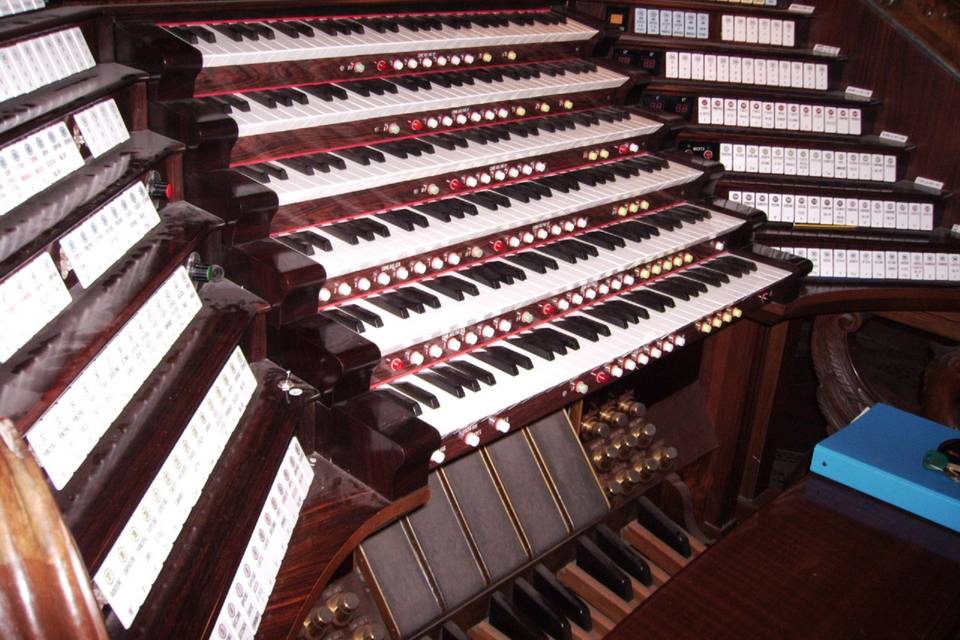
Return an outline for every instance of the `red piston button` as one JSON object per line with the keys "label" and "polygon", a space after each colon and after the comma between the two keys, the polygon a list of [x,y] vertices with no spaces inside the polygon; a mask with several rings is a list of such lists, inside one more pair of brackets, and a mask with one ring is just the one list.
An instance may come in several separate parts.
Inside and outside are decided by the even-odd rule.
{"label": "red piston button", "polygon": [[595,374],[595,378],[596,382],[600,384],[604,384],[610,381],[611,377],[607,372],[601,371]]}
{"label": "red piston button", "polygon": [[414,131],[419,131],[423,130],[424,126],[423,121],[416,119],[411,122],[411,129]]}
{"label": "red piston button", "polygon": [[450,190],[458,190],[462,188],[462,182],[457,178],[455,178],[450,180],[449,185]]}
{"label": "red piston button", "polygon": [[541,308],[543,315],[551,315],[557,312],[556,308],[553,304],[549,303],[545,303]]}
{"label": "red piston button", "polygon": [[395,358],[390,361],[389,366],[391,370],[398,371],[404,369],[404,364],[402,360],[398,358]]}
{"label": "red piston button", "polygon": [[629,153],[629,147],[627,144],[623,144],[618,147],[619,154],[625,154]]}
{"label": "red piston button", "polygon": [[495,252],[500,252],[506,250],[507,246],[506,242],[502,240],[495,240],[492,245]]}
{"label": "red piston button", "polygon": [[379,60],[376,64],[376,69],[381,72],[387,71],[390,67],[390,64],[385,60]]}

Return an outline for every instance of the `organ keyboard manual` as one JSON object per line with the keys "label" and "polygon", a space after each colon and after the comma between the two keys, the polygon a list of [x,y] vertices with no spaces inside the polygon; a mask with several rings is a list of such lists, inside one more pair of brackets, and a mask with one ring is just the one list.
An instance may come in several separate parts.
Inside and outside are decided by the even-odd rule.
{"label": "organ keyboard manual", "polygon": [[0,624],[4,637],[287,639],[303,640],[602,638],[733,524],[748,449],[764,448],[762,429],[750,430],[777,370],[766,354],[785,342],[781,329],[814,286],[882,292],[910,284],[914,301],[960,282],[948,191],[908,181],[914,142],[875,131],[881,101],[845,86],[847,55],[813,40],[815,8],[780,2],[434,2],[29,2],[0,2],[0,297],[8,322],[0,341],[0,429],[4,437],[3,495],[36,495],[37,500],[0,500],[11,557],[45,559],[6,566]]}

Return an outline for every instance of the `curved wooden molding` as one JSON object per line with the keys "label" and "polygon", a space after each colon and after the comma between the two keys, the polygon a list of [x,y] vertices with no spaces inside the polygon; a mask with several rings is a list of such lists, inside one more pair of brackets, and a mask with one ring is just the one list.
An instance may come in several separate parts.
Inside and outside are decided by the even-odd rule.
{"label": "curved wooden molding", "polygon": [[99,640],[107,638],[105,626],[91,587],[89,575],[49,490],[44,476],[12,423],[6,419],[0,420],[0,548],[0,637],[27,639],[71,638]]}
{"label": "curved wooden molding", "polygon": [[821,316],[815,320],[811,342],[813,361],[819,383],[817,394],[818,405],[828,421],[827,431],[832,433],[847,425],[864,409],[874,404],[877,397],[863,380],[856,369],[849,350],[849,335],[859,330],[863,324],[863,315],[848,313],[837,315]]}

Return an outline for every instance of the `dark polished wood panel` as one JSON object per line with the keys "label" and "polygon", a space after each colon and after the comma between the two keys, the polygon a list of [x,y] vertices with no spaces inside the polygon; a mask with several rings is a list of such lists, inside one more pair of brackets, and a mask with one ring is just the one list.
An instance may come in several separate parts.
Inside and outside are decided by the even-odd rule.
{"label": "dark polished wood panel", "polygon": [[833,482],[814,476],[808,477],[710,549],[662,587],[609,635],[607,640],[710,638],[808,638],[829,639],[872,638],[953,638],[960,622],[960,535]]}

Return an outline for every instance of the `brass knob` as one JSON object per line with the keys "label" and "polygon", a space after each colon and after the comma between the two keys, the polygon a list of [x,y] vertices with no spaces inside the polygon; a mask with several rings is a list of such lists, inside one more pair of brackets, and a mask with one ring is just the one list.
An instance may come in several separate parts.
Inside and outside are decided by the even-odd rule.
{"label": "brass knob", "polygon": [[619,483],[614,480],[606,481],[605,488],[606,486],[606,492],[609,498],[617,497],[623,495],[624,491],[624,487]]}
{"label": "brass knob", "polygon": [[600,447],[592,451],[591,458],[596,469],[600,471],[605,471],[609,470],[613,462],[618,456],[618,451],[614,448],[610,446]]}
{"label": "brass knob", "polygon": [[660,449],[654,454],[659,463],[660,468],[665,470],[671,468],[678,458],[679,454],[677,448],[673,446],[667,446]]}
{"label": "brass knob", "polygon": [[611,408],[601,410],[600,415],[601,418],[615,428],[620,428],[624,427],[628,424],[629,420],[626,414],[623,413]]}
{"label": "brass knob", "polygon": [[626,414],[631,418],[640,418],[644,416],[647,409],[644,404],[631,399],[623,399],[618,404],[618,410]]}
{"label": "brass knob", "polygon": [[651,423],[646,423],[638,419],[631,422],[629,431],[631,435],[635,436],[638,441],[638,447],[645,448],[649,446],[653,441],[657,432],[656,426]]}
{"label": "brass knob", "polygon": [[382,625],[376,624],[370,624],[357,628],[352,635],[352,640],[383,640],[386,636],[386,630]]}
{"label": "brass knob", "polygon": [[319,640],[334,621],[334,613],[327,607],[318,607],[313,609],[303,624],[304,634],[310,640]]}
{"label": "brass knob", "polygon": [[590,418],[583,421],[581,425],[581,434],[583,439],[606,438],[609,434],[609,426],[607,423],[595,418]]}
{"label": "brass knob", "polygon": [[618,472],[615,477],[615,482],[621,486],[625,492],[630,491],[633,487],[641,482],[642,478],[638,472],[631,468],[627,468]]}
{"label": "brass knob", "polygon": [[647,480],[653,476],[659,468],[659,461],[655,458],[638,456],[634,461],[633,469],[640,475],[642,479]]}
{"label": "brass knob", "polygon": [[355,611],[359,608],[360,600],[355,593],[345,592],[332,597],[327,601],[326,606],[333,614],[333,621],[335,626],[342,626],[346,624]]}
{"label": "brass knob", "polygon": [[638,439],[630,433],[625,435],[617,436],[611,443],[611,447],[617,451],[618,458],[623,459],[629,458],[634,449],[636,449],[639,443]]}

